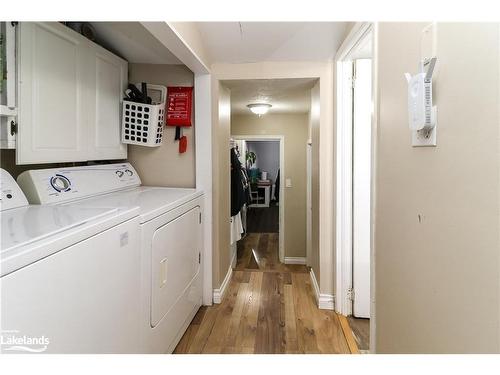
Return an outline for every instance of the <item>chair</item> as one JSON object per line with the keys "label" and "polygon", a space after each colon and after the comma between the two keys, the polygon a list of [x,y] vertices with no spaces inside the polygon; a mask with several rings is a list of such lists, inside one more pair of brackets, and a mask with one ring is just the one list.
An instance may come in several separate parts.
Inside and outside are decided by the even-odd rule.
{"label": "chair", "polygon": [[[263,197],[259,196],[258,191],[257,185],[252,183],[249,184],[250,200],[250,207],[256,205],[264,204],[265,202],[265,197]],[[254,189],[255,187],[255,191]]]}

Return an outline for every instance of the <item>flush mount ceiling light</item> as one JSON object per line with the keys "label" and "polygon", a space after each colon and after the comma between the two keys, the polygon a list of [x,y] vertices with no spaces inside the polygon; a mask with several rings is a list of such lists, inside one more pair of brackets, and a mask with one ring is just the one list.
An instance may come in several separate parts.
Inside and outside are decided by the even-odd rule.
{"label": "flush mount ceiling light", "polygon": [[255,114],[256,114],[260,116],[266,114],[272,106],[271,104],[263,103],[256,103],[252,104],[248,104],[247,107]]}

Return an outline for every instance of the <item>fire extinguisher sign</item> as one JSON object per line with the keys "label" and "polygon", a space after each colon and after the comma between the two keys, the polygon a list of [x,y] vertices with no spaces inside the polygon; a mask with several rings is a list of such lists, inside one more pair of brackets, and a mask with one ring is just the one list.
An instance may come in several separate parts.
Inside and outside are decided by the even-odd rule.
{"label": "fire extinguisher sign", "polygon": [[192,97],[193,87],[168,87],[167,102],[167,115],[166,124],[169,126],[191,126]]}

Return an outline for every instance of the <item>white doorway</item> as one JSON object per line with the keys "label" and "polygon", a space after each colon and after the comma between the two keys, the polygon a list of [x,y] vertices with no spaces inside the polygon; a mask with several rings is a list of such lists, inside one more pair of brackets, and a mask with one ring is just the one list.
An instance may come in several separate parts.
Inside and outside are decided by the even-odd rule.
{"label": "white doorway", "polygon": [[[241,145],[243,155],[245,155],[247,150],[248,144],[252,142],[268,142],[277,143],[279,148],[279,169],[282,173],[274,173],[268,177],[276,181],[276,178],[279,178],[279,182],[278,186],[279,192],[279,203],[278,207],[279,211],[279,219],[278,230],[279,242],[278,246],[279,250],[279,262],[284,263],[285,261],[284,246],[284,237],[285,231],[284,218],[285,202],[284,175],[283,171],[285,171],[284,148],[284,136],[280,135],[231,135],[231,138],[237,143]],[[268,201],[274,195],[272,189],[269,191],[266,190],[264,194],[269,196]],[[264,206],[270,203],[262,202]],[[257,203],[254,207],[261,207]]]}
{"label": "white doorway", "polygon": [[[372,297],[373,283],[373,258],[372,233],[373,191],[372,187],[374,165],[373,154],[374,117],[373,110],[374,97],[373,82],[374,78],[373,29],[372,24],[364,23],[355,25],[336,56],[337,84],[337,97],[336,101],[337,111],[337,185],[336,206],[337,210],[336,277],[336,311],[342,315],[365,319],[363,326],[366,332],[361,332],[360,336],[365,336],[362,350],[373,350],[374,321],[372,322],[374,301]],[[356,334],[353,321],[351,325],[355,338]]]}
{"label": "white doorway", "polygon": [[370,318],[370,235],[371,189],[370,185],[371,179],[371,117],[372,61],[368,58],[353,59],[353,99],[352,103],[353,111],[353,136],[352,149],[353,159],[352,207],[353,212],[352,229],[353,264],[352,287],[353,292],[352,301],[352,315],[357,318]]}

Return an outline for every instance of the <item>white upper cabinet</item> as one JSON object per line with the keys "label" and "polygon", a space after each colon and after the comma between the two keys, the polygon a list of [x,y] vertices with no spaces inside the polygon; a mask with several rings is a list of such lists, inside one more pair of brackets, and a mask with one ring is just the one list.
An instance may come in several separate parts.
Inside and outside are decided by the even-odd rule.
{"label": "white upper cabinet", "polygon": [[19,28],[18,60],[19,66],[19,105],[17,145],[16,156],[18,164],[76,161],[87,160],[87,142],[86,115],[84,105],[86,92],[84,64],[85,46],[82,40],[74,33],[66,32],[65,27],[57,24],[33,23],[21,22]]}
{"label": "white upper cabinet", "polygon": [[120,143],[120,105],[127,78],[127,62],[103,49],[72,30],[59,23],[39,23],[21,22],[18,30],[19,108],[16,153],[17,164],[84,161],[90,160],[127,158],[126,146]]}
{"label": "white upper cabinet", "polygon": [[90,52],[89,75],[88,83],[89,85],[89,100],[88,111],[90,131],[89,144],[89,159],[97,160],[104,159],[121,159],[127,157],[127,149],[126,145],[121,143],[121,108],[123,97],[123,93],[127,86],[127,75],[128,65],[126,61],[118,57],[101,47],[96,46]]}

